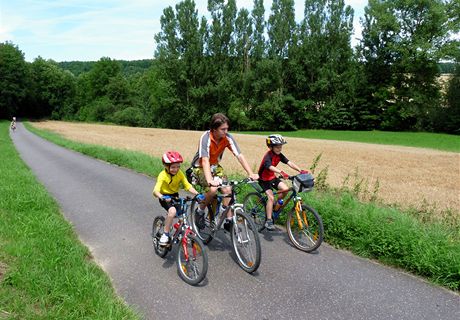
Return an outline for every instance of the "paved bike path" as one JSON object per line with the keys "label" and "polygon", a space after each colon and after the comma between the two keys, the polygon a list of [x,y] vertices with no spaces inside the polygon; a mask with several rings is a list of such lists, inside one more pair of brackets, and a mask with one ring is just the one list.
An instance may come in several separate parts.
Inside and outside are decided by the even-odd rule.
{"label": "paved bike path", "polygon": [[65,149],[40,138],[26,130],[19,122],[18,129],[11,136],[21,157],[51,194],[58,202],[64,215],[73,225],[82,242],[89,247],[95,259],[110,276],[119,295],[148,319],[387,319],[424,319],[455,320],[460,319],[460,296],[407,274],[355,256],[323,244],[315,254],[306,254],[295,249],[289,243],[286,234],[281,232],[261,234],[262,262],[258,271],[252,275],[245,273],[233,259],[228,236],[221,231],[218,237],[208,246],[209,266],[207,277],[200,287],[189,286],[178,277],[173,252],[163,260],[154,254],[150,238],[151,224],[154,216],[164,211],[150,195],[154,182],[151,178]]}

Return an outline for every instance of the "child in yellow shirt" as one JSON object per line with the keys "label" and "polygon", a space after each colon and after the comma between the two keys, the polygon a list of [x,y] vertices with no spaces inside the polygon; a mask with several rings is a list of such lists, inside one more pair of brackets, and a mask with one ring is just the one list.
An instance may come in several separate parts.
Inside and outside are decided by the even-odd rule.
{"label": "child in yellow shirt", "polygon": [[203,195],[199,194],[187,180],[185,174],[180,170],[180,166],[183,161],[182,155],[175,151],[168,151],[163,154],[162,161],[165,168],[157,177],[157,181],[153,190],[153,195],[158,198],[161,206],[167,211],[167,215],[164,228],[164,232],[160,239],[160,245],[165,246],[169,244],[170,238],[170,231],[174,217],[175,217],[177,212],[180,208],[175,206],[170,199],[179,197],[179,192],[181,185],[184,190],[188,191],[197,196],[197,201],[203,201],[204,197]]}

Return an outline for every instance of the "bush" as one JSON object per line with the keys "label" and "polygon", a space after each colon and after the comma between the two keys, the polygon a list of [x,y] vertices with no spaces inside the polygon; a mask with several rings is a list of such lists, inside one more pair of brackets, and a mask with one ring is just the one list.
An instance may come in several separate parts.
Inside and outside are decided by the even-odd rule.
{"label": "bush", "polygon": [[122,110],[116,112],[111,116],[110,116],[108,120],[115,123],[122,125],[135,126],[140,126],[143,120],[143,115],[140,109],[133,107],[129,107]]}
{"label": "bush", "polygon": [[86,105],[80,109],[77,116],[80,121],[102,122],[106,120],[108,116],[109,116],[115,111],[115,107],[108,97],[103,97],[95,100],[88,105]]}

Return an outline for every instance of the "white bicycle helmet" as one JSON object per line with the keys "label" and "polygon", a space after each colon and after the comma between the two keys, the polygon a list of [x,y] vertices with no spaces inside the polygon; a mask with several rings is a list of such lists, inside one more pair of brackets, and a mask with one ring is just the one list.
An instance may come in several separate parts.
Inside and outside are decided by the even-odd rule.
{"label": "white bicycle helmet", "polygon": [[271,134],[273,135],[269,135],[266,140],[266,143],[268,147],[271,147],[279,145],[283,145],[287,143],[286,141],[281,135],[277,134]]}

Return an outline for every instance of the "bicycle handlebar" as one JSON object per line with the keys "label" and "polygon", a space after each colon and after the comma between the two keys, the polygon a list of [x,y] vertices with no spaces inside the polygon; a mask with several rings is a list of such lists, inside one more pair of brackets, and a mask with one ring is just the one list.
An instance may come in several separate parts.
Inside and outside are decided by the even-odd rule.
{"label": "bicycle handlebar", "polygon": [[190,196],[180,197],[182,196],[176,197],[170,197],[171,202],[176,203],[180,203],[181,201],[181,200],[185,202],[190,202],[196,200],[196,199],[198,195],[196,195],[192,197]]}

